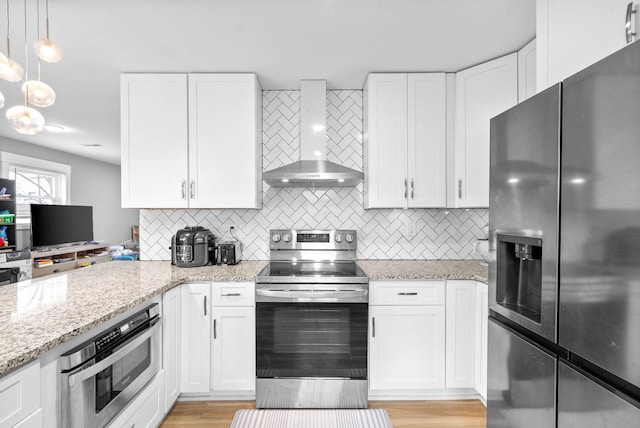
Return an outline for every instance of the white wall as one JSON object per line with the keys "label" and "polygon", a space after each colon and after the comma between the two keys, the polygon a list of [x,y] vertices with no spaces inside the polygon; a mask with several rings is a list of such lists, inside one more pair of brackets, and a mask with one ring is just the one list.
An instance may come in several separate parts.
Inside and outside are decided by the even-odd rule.
{"label": "white wall", "polygon": [[[13,153],[70,165],[71,169],[70,204],[79,205],[93,205],[94,239],[116,244],[131,239],[131,226],[138,224],[139,210],[135,209],[120,209],[121,202],[120,189],[120,170],[119,166],[81,157],[31,144],[0,137],[0,151]],[[23,248],[29,245],[29,231],[19,231],[18,242],[19,248]]]}

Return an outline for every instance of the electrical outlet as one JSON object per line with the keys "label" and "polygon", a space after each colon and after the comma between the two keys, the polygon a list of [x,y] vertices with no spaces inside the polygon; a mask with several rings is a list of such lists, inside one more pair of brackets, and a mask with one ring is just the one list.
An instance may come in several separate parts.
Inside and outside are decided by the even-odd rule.
{"label": "electrical outlet", "polygon": [[417,225],[415,221],[409,220],[408,224],[407,225],[407,236],[408,238],[412,238],[416,236],[417,234]]}

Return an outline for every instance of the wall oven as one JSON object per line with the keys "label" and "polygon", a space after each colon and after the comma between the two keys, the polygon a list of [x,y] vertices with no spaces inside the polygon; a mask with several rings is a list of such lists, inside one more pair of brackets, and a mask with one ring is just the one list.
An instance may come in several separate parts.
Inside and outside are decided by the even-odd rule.
{"label": "wall oven", "polygon": [[[348,259],[355,256],[355,231],[288,231],[272,231],[271,263],[258,275],[256,286],[256,376],[256,404],[258,408],[366,408],[368,403],[367,358],[368,323],[368,279],[354,261]],[[280,250],[273,247],[299,247],[286,255],[287,250]],[[274,241],[274,235],[279,235],[284,242]],[[349,245],[341,245],[348,234]],[[328,247],[333,247],[334,254],[330,257]]]}
{"label": "wall oven", "polygon": [[106,331],[60,357],[61,411],[62,422],[60,426],[74,428],[86,428],[103,427],[126,406],[129,402],[160,370],[160,325],[159,308],[157,304],[153,304]]}

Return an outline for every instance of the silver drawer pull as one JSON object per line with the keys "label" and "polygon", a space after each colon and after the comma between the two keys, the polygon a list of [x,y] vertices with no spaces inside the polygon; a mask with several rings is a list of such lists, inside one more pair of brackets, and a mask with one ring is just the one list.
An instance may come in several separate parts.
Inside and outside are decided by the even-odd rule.
{"label": "silver drawer pull", "polygon": [[625,35],[627,44],[632,42],[637,34],[631,30],[632,15],[636,14],[636,11],[633,6],[633,2],[630,2],[627,6],[625,24]]}
{"label": "silver drawer pull", "polygon": [[401,296],[415,296],[419,294],[416,292],[399,292],[398,295]]}
{"label": "silver drawer pull", "polygon": [[240,293],[228,293],[226,294],[222,294],[222,297],[240,297],[243,295]]}

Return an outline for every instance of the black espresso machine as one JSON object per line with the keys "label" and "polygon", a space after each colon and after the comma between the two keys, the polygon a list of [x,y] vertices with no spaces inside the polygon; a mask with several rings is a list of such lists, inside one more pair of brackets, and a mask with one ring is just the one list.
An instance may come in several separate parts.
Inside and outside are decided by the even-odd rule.
{"label": "black espresso machine", "polygon": [[208,265],[216,263],[216,237],[210,230],[200,226],[188,227],[178,230],[176,234],[172,237],[171,247],[172,263],[179,267],[195,267]]}

